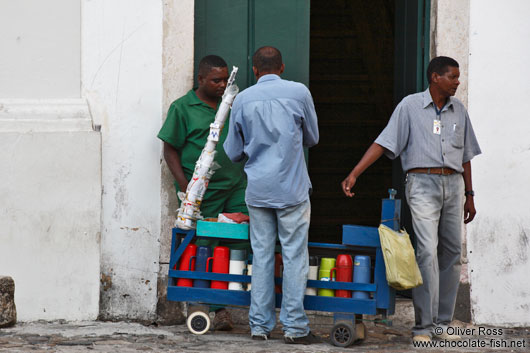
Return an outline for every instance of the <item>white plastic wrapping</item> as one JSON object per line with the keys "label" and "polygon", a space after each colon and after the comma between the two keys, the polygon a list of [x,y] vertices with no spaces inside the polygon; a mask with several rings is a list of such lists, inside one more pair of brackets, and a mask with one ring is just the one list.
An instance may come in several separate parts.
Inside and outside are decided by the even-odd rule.
{"label": "white plastic wrapping", "polygon": [[177,212],[176,226],[181,229],[195,229],[197,220],[203,219],[200,210],[200,205],[202,201],[210,179],[214,172],[220,167],[213,161],[216,153],[215,149],[231,106],[239,90],[236,84],[234,83],[238,68],[234,66],[230,75],[227,86],[224,93],[214,121],[210,126],[210,132],[208,136],[207,141],[196,164],[192,178],[189,183],[185,194],[179,192],[179,197],[181,201],[181,205]]}

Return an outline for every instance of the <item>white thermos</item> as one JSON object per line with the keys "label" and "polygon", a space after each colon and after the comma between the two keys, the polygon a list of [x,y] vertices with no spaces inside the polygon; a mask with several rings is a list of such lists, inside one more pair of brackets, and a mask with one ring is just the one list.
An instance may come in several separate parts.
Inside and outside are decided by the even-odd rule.
{"label": "white thermos", "polygon": [[[246,250],[235,249],[231,249],[230,251],[229,274],[243,275],[246,268]],[[228,290],[243,290],[243,284],[240,282],[229,282]]]}
{"label": "white thermos", "polygon": [[[317,280],[318,278],[318,258],[315,256],[309,256],[309,268],[308,279],[311,280]],[[317,295],[317,289],[315,288],[311,288],[307,287],[306,290],[305,294],[308,295]]]}
{"label": "white thermos", "polygon": [[[252,268],[253,254],[250,254],[248,258],[247,269],[247,274],[248,276],[252,276]],[[250,281],[247,285],[246,290],[249,291],[251,290],[251,283]]]}

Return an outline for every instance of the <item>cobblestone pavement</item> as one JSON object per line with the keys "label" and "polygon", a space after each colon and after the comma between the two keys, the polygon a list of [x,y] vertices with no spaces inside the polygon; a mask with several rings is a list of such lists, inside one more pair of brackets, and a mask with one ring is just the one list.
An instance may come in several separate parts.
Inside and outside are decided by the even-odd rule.
{"label": "cobblestone pavement", "polygon": [[[137,323],[115,322],[38,322],[18,324],[14,327],[0,330],[0,352],[157,352],[382,352],[406,352],[417,351],[444,352],[448,351],[463,352],[501,352],[528,351],[530,342],[530,329],[503,329],[503,336],[485,335],[466,337],[471,340],[489,342],[495,338],[495,342],[512,341],[524,341],[525,346],[519,349],[501,348],[481,348],[475,349],[458,347],[439,349],[414,348],[410,342],[410,329],[396,325],[391,327],[367,322],[368,337],[362,343],[346,348],[335,347],[329,343],[330,326],[325,318],[313,320],[313,330],[324,338],[326,342],[311,346],[289,345],[283,343],[281,330],[277,329],[269,341],[255,341],[250,339],[248,325],[239,325],[231,332],[212,332],[199,336],[189,333],[185,325],[165,326],[145,326]],[[466,328],[477,328],[472,326]]]}

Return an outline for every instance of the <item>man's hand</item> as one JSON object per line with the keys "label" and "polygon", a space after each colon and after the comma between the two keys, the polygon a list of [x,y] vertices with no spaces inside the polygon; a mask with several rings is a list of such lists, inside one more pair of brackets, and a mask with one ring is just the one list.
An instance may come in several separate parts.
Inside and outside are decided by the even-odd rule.
{"label": "man's hand", "polygon": [[346,179],[341,183],[342,189],[344,193],[347,197],[352,197],[355,195],[351,191],[356,182],[358,177],[372,164],[379,158],[383,155],[384,151],[383,147],[373,142],[372,144],[365,153],[362,158],[359,162],[350,173]]}
{"label": "man's hand", "polygon": [[357,180],[352,171],[348,176],[347,178],[343,180],[341,184],[344,194],[349,197],[353,197],[354,195],[353,191],[352,193],[351,191]]}
{"label": "man's hand", "polygon": [[177,151],[173,146],[166,142],[164,142],[164,158],[171,172],[178,184],[181,192],[186,192],[188,183],[182,168],[180,157]]}
{"label": "man's hand", "polygon": [[474,204],[474,200],[472,196],[466,196],[466,200],[464,206],[464,223],[466,224],[472,221],[474,218],[476,214],[476,210]]}

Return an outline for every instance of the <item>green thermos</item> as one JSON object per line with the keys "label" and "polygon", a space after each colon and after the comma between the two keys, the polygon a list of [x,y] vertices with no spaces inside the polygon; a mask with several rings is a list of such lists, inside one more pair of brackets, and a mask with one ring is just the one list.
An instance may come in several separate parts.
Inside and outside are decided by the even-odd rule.
{"label": "green thermos", "polygon": [[[318,279],[322,281],[332,281],[331,274],[331,269],[335,267],[336,259],[334,258],[322,258],[320,262],[319,274]],[[318,288],[318,296],[323,296],[334,297],[336,292],[332,289],[328,289]]]}

